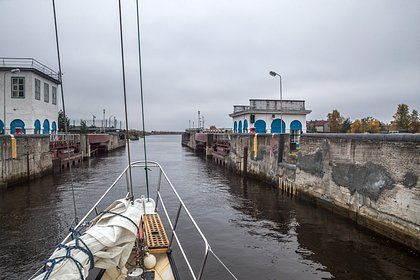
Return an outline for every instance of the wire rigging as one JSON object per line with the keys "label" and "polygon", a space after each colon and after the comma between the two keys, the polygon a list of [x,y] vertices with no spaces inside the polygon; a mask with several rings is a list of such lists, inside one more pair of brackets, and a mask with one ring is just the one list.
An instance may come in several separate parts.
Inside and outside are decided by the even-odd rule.
{"label": "wire rigging", "polygon": [[[63,111],[64,125],[66,143],[67,153],[68,159],[70,159],[69,146],[69,142],[67,122],[67,118],[65,106],[64,92],[63,85],[62,76],[61,59],[60,54],[59,41],[57,23],[55,0],[52,0],[54,20],[55,32],[56,44],[58,64],[59,70],[58,75],[58,79],[60,83],[60,88]],[[71,184],[71,188],[73,201],[74,213],[75,218],[74,220],[76,226],[78,224],[78,220],[76,202],[74,189],[73,182],[73,178],[72,173],[71,164],[69,166],[70,170]]]}
{"label": "wire rigging", "polygon": [[149,191],[148,173],[147,158],[146,138],[145,125],[144,100],[143,87],[142,67],[141,50],[141,40],[140,23],[140,19],[139,0],[136,0],[137,20],[137,28],[138,53],[139,75],[140,89],[141,103],[142,121],[143,143],[144,154],[145,174],[147,196],[148,200],[150,198]]}
{"label": "wire rigging", "polygon": [[126,127],[125,136],[127,145],[128,161],[129,171],[128,175],[129,177],[129,181],[127,187],[127,191],[128,191],[130,195],[129,200],[133,200],[134,197],[132,183],[131,157],[129,140],[129,136],[128,129],[129,131],[128,120],[127,98],[126,89],[125,64],[124,57],[123,31],[122,21],[122,17],[121,0],[119,0],[119,18],[120,36],[121,54],[122,64],[122,68],[123,90],[124,97],[125,117]]}

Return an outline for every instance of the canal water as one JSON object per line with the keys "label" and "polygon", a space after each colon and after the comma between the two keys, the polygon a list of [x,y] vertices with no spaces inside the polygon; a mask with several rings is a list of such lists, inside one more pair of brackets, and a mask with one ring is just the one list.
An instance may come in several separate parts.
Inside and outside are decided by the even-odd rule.
{"label": "canal water", "polygon": [[[180,136],[147,136],[149,158],[160,162],[208,239],[214,251],[240,279],[420,279],[420,257],[413,252],[356,226],[355,224],[305,202],[282,194],[279,190],[258,181],[242,178],[203,158],[199,157],[180,145]],[[122,149],[111,153],[105,157],[93,158],[82,167],[65,172],[57,176],[50,176],[22,185],[0,190],[0,279],[25,279],[31,276],[51,253],[55,245],[62,240],[67,233],[74,215],[71,186],[74,188],[79,215],[88,210],[91,205],[113,181],[127,163],[126,151]],[[211,257],[206,270],[207,279],[230,279]],[[133,160],[142,158],[142,141],[131,142]],[[201,256],[198,247],[193,255]],[[189,233],[187,228],[179,232]]]}

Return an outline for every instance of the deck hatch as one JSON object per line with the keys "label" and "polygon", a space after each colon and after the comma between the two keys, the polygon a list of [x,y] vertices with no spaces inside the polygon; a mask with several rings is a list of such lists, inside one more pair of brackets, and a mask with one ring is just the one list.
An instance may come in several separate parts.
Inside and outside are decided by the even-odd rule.
{"label": "deck hatch", "polygon": [[162,222],[158,214],[144,214],[144,227],[146,240],[145,243],[149,249],[151,253],[164,253],[169,251],[169,241],[167,236]]}

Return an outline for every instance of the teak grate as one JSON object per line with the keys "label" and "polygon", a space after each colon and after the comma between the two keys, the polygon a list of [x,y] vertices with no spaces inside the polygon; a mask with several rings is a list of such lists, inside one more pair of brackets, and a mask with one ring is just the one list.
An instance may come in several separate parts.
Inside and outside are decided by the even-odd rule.
{"label": "teak grate", "polygon": [[162,222],[158,214],[144,214],[144,227],[146,240],[145,244],[149,249],[151,253],[163,253],[169,251],[169,242]]}

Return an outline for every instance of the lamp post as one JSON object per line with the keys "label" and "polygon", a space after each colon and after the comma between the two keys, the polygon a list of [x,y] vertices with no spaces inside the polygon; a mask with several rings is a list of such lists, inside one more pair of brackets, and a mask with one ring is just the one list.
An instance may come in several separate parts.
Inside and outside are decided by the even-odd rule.
{"label": "lamp post", "polygon": [[277,76],[279,77],[279,83],[280,99],[280,122],[281,120],[280,127],[280,133],[282,133],[282,123],[283,125],[282,115],[283,111],[282,113],[282,79],[281,75],[273,71],[270,71],[269,74],[274,77]]}
{"label": "lamp post", "polygon": [[16,68],[18,69],[13,69],[9,71],[6,71],[3,76],[3,83],[4,87],[3,91],[4,97],[4,114],[3,118],[4,126],[4,134],[6,134],[6,124],[7,126],[6,117],[6,80],[5,78],[7,73],[9,73],[9,72],[13,74],[15,73],[19,73],[20,71],[20,69]]}

